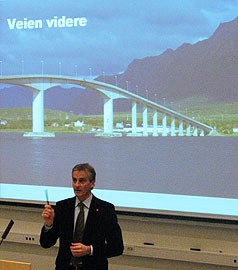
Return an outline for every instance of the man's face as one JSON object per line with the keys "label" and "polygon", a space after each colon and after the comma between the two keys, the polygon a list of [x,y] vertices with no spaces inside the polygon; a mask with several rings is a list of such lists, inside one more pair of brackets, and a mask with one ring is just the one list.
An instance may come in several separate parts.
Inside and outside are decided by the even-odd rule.
{"label": "man's face", "polygon": [[91,195],[91,191],[94,186],[95,186],[95,182],[93,181],[90,182],[88,175],[89,174],[85,171],[74,171],[72,174],[72,186],[74,190],[75,195],[77,196],[80,201],[84,201],[85,200]]}

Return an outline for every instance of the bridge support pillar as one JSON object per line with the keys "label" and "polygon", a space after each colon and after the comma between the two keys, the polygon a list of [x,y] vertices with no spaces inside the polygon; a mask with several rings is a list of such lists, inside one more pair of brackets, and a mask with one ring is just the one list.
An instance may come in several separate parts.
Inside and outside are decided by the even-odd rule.
{"label": "bridge support pillar", "polygon": [[44,130],[44,89],[41,89],[41,87],[39,85],[37,89],[36,85],[35,87],[30,88],[33,92],[32,112],[32,132],[28,132],[24,133],[23,137],[55,137],[55,135],[54,133],[46,132]]}
{"label": "bridge support pillar", "polygon": [[184,134],[183,135],[184,132],[183,123],[182,119],[179,124],[179,136],[183,136]]}
{"label": "bridge support pillar", "polygon": [[194,128],[193,136],[198,136],[198,129],[199,128],[195,127]]}
{"label": "bridge support pillar", "polygon": [[33,132],[37,132],[41,133],[44,132],[44,91],[36,91],[36,89],[33,93],[32,114],[33,126],[32,128]]}
{"label": "bridge support pillar", "polygon": [[113,99],[109,98],[105,98],[104,101],[104,132],[105,136],[107,133],[108,135],[111,134],[112,136],[113,132]]}
{"label": "bridge support pillar", "polygon": [[153,113],[153,136],[158,136],[158,112],[155,110]]}
{"label": "bridge support pillar", "polygon": [[134,100],[132,103],[132,134],[136,134],[137,130],[137,104]]}
{"label": "bridge support pillar", "polygon": [[164,114],[162,120],[162,130],[163,128],[162,132],[162,136],[167,136],[167,116],[168,115]]}
{"label": "bridge support pillar", "polygon": [[148,136],[148,109],[146,105],[144,105],[143,108],[143,136]]}
{"label": "bridge support pillar", "polygon": [[171,122],[171,136],[176,136],[175,129],[175,119],[176,118],[172,117]]}
{"label": "bridge support pillar", "polygon": [[186,129],[186,136],[191,136],[191,126],[189,123]]}

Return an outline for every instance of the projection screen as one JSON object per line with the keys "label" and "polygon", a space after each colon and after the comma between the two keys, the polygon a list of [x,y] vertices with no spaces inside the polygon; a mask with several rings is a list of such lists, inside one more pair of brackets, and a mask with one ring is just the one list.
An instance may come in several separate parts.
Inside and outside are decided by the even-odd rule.
{"label": "projection screen", "polygon": [[150,0],[110,1],[89,0],[65,1],[0,0],[0,7],[0,157],[0,198],[2,203],[44,204],[46,189],[51,203],[73,195],[71,184],[71,169],[75,164],[87,162],[94,166],[97,173],[95,195],[115,204],[118,211],[134,214],[170,215],[176,217],[182,216],[234,221],[238,220],[237,178],[238,150],[238,134],[237,55],[238,2],[230,1],[201,1],[197,0],[165,1]]}

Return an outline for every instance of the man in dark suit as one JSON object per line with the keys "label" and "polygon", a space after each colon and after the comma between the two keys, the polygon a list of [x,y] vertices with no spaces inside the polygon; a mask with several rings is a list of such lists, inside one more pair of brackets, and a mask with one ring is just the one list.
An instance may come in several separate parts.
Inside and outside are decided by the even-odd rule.
{"label": "man in dark suit", "polygon": [[[56,260],[56,270],[108,270],[108,258],[122,254],[124,249],[122,235],[120,227],[118,223],[114,205],[108,202],[96,198],[91,192],[95,185],[96,173],[93,167],[87,163],[75,165],[72,171],[72,186],[76,196],[57,202],[54,208],[49,204],[46,204],[42,215],[45,223],[41,230],[40,241],[41,246],[48,249],[54,245],[59,238],[59,248]],[[77,228],[77,217],[79,212],[83,213],[83,229],[81,238],[76,239],[83,239],[74,241]],[[84,205],[82,209],[78,207],[79,203]]]}

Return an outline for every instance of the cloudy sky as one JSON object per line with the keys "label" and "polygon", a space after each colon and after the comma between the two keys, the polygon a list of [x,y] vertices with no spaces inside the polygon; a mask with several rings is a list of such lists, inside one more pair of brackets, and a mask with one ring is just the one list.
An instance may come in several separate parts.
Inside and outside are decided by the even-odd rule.
{"label": "cloudy sky", "polygon": [[71,76],[108,75],[123,72],[134,59],[139,59],[149,56],[159,55],[169,48],[175,49],[185,42],[190,43],[195,43],[212,35],[220,23],[230,21],[237,17],[238,11],[238,0],[232,0],[97,0],[0,0],[0,71],[2,75],[20,74],[59,74]]}

